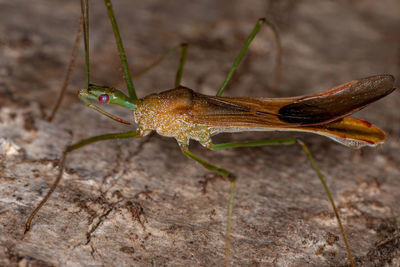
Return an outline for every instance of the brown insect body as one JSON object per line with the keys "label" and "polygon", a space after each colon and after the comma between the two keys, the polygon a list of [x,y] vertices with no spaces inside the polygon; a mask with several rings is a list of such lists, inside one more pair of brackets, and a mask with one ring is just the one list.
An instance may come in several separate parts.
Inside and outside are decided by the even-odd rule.
{"label": "brown insect body", "polygon": [[154,130],[162,135],[176,138],[180,146],[187,146],[190,139],[198,140],[205,147],[212,148],[211,136],[223,132],[262,131],[288,131],[311,132],[327,136],[338,142],[351,147],[373,146],[385,141],[385,135],[383,131],[367,122],[346,116],[385,96],[393,91],[394,78],[390,75],[379,75],[349,82],[322,93],[306,96],[283,98],[218,97],[203,95],[185,87],[180,87],[148,96],[138,101],[135,119],[138,124],[138,133],[143,136]]}

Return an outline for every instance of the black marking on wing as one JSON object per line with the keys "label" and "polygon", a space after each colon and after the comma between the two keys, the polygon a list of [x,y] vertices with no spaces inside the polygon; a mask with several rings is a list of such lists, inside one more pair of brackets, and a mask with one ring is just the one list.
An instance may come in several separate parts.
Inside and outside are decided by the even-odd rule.
{"label": "black marking on wing", "polygon": [[359,80],[354,84],[349,87],[332,94],[326,95],[306,97],[286,106],[282,107],[279,111],[279,119],[285,122],[305,125],[316,124],[333,121],[344,117],[389,94],[395,90],[393,87],[394,77],[390,75],[378,75]]}

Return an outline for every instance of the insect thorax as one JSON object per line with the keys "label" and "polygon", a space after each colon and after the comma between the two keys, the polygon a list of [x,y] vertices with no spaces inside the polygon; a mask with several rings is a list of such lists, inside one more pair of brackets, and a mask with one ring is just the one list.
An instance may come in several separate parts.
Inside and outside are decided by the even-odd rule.
{"label": "insect thorax", "polygon": [[139,100],[137,104],[137,108],[134,112],[135,120],[138,125],[138,134],[143,136],[148,134],[154,130],[159,134],[164,136],[173,137],[177,140],[180,146],[188,146],[190,138],[191,139],[199,141],[203,146],[208,147],[211,145],[210,128],[206,126],[197,125],[191,122],[190,117],[190,113],[192,106],[192,90],[182,87],[162,92],[158,94],[153,94],[149,95],[144,98]]}

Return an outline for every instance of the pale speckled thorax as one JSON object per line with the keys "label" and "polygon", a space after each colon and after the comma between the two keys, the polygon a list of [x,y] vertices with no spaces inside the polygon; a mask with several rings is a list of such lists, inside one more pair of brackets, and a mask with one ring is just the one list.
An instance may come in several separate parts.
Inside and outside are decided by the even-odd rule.
{"label": "pale speckled thorax", "polygon": [[211,127],[194,124],[191,120],[191,109],[193,105],[191,98],[191,90],[183,89],[184,88],[177,90],[176,89],[156,94],[149,95],[144,98],[139,100],[137,104],[137,108],[134,112],[135,120],[138,125],[137,131],[140,136],[144,136],[147,135],[154,130],[161,135],[175,138],[180,146],[184,147],[188,146],[190,139],[196,140],[206,147],[211,147]]}

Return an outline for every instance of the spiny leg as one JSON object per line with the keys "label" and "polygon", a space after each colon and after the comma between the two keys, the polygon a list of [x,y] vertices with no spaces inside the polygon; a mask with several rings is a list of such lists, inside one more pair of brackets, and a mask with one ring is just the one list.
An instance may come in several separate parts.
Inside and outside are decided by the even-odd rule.
{"label": "spiny leg", "polygon": [[252,41],[255,37],[264,23],[269,27],[270,27],[274,34],[276,42],[277,49],[276,62],[274,78],[274,87],[279,88],[282,52],[280,39],[278,31],[274,25],[270,21],[265,18],[261,18],[257,22],[252,31],[248,37],[239,54],[236,58],[229,72],[222,85],[215,96],[221,96],[234,74],[237,68],[248,49]]}
{"label": "spiny leg", "polygon": [[181,145],[180,147],[183,153],[190,158],[198,162],[204,166],[207,169],[217,173],[226,178],[230,181],[230,193],[228,211],[226,227],[225,244],[225,266],[229,266],[230,250],[231,244],[230,240],[231,226],[233,208],[233,204],[235,187],[235,182],[236,178],[234,174],[227,170],[218,167],[205,160],[189,151],[186,146]]}
{"label": "spiny leg", "polygon": [[337,209],[335,204],[331,193],[322,174],[317,166],[315,161],[311,153],[308,148],[304,142],[298,139],[292,138],[285,138],[281,139],[269,140],[253,141],[241,142],[237,142],[218,144],[213,144],[209,149],[215,150],[219,150],[238,147],[251,147],[255,146],[278,145],[288,145],[299,144],[302,149],[305,153],[312,166],[321,182],[325,190],[330,202],[332,207],[339,226],[342,237],[345,244],[348,256],[351,266],[355,267],[355,265],[345,232]]}
{"label": "spiny leg", "polygon": [[63,152],[61,159],[59,163],[59,172],[56,179],[52,185],[50,189],[46,195],[30,215],[25,224],[25,233],[29,231],[31,226],[32,221],[36,214],[47,201],[56,188],[60,181],[62,177],[66,159],[68,153],[90,144],[96,142],[104,140],[121,139],[140,137],[135,129],[134,131],[130,131],[126,132],[118,133],[107,134],[95,136],[82,140],[72,145],[66,147],[66,148]]}

